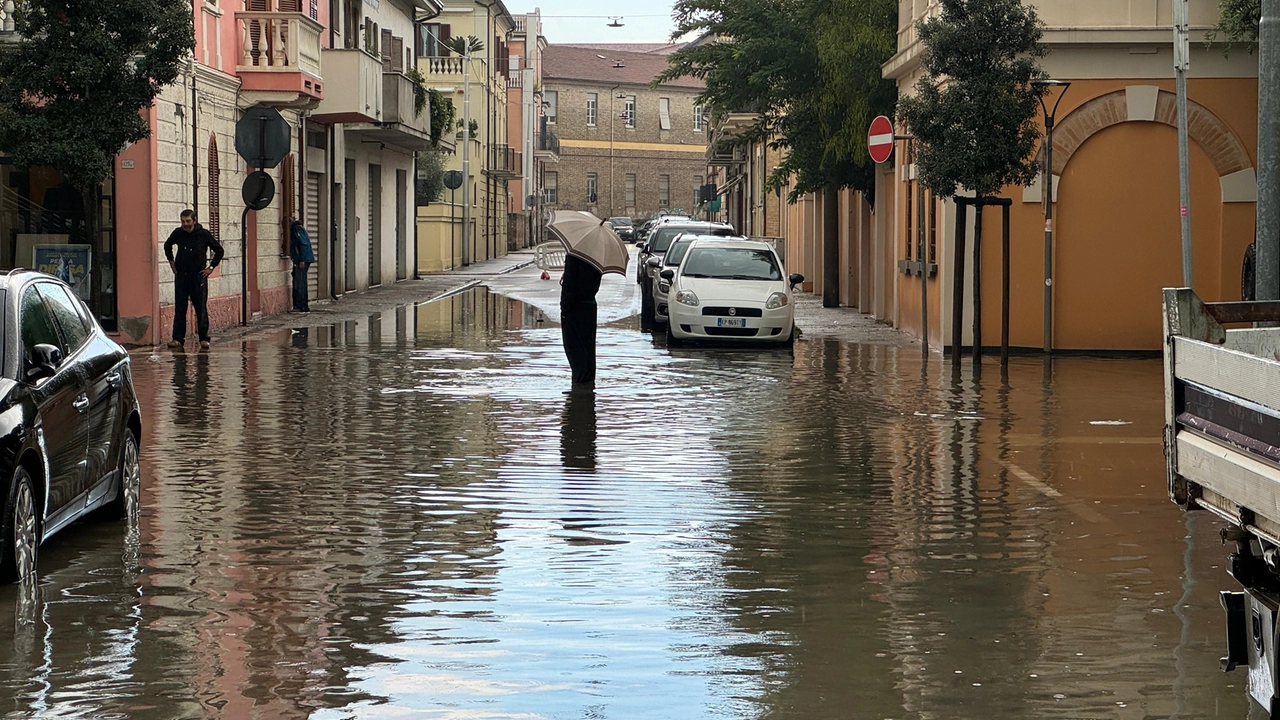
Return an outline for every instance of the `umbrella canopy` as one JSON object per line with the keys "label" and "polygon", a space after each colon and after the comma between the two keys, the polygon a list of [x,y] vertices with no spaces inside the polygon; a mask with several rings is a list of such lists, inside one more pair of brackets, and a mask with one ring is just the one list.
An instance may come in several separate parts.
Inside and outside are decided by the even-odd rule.
{"label": "umbrella canopy", "polygon": [[605,221],[587,212],[558,210],[553,212],[547,227],[566,245],[567,252],[591,264],[603,274],[614,273],[625,275],[629,254],[625,244]]}

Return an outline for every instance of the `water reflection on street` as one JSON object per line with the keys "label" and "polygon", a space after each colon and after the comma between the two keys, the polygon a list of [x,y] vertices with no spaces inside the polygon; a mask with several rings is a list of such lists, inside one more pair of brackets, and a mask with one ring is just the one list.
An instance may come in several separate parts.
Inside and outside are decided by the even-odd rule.
{"label": "water reflection on street", "polygon": [[1222,620],[1216,592],[1233,586],[1211,517],[1185,516],[1165,498],[1160,361],[1059,358],[1048,382],[1040,359],[1014,359],[1005,384],[996,365],[955,378],[938,357],[923,371],[917,349],[814,340],[798,342],[794,351],[667,350],[626,321],[601,328],[597,395],[571,398],[558,329],[535,308],[479,290],[333,327],[283,334],[134,365],[145,412],[142,533],[132,541],[115,522],[84,522],[44,546],[39,584],[0,591],[0,716],[351,718],[1246,718],[1242,673],[1220,674]]}

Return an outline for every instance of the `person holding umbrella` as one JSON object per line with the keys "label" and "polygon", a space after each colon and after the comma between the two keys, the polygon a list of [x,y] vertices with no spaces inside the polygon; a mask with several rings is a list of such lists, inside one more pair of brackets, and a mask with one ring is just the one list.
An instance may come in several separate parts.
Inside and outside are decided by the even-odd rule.
{"label": "person holding umbrella", "polygon": [[589,394],[594,392],[596,368],[596,328],[597,312],[596,297],[603,274],[611,272],[625,275],[629,256],[625,244],[604,221],[589,213],[576,211],[554,211],[547,227],[566,245],[565,269],[561,279],[561,317],[562,341],[572,373],[571,389],[567,392],[574,394]]}

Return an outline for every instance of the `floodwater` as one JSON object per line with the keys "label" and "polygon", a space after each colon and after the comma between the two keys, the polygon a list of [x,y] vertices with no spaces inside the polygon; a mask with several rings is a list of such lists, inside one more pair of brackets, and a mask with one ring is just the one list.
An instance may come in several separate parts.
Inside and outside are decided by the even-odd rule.
{"label": "floodwater", "polygon": [[116,522],[82,522],[43,547],[38,586],[0,588],[0,716],[113,718],[673,718],[1247,718],[1243,671],[1221,675],[1222,619],[1216,591],[1234,588],[1211,516],[1183,513],[1166,499],[1161,445],[1160,361],[1059,358],[1048,382],[1040,359],[1014,359],[1006,385],[995,364],[956,379],[936,355],[923,371],[917,349],[809,340],[788,351],[668,349],[636,330],[636,319],[601,328],[599,389],[594,399],[564,397],[568,376],[555,327],[534,308],[480,290],[354,323],[216,347],[206,355],[136,357],[135,376],[145,409],[141,530],[133,538]]}

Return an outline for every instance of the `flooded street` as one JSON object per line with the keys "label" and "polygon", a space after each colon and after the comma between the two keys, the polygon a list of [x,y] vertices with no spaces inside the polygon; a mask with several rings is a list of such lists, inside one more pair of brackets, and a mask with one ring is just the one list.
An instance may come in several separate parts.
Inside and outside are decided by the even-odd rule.
{"label": "flooded street", "polygon": [[1160,360],[1057,358],[1048,382],[1042,359],[1014,358],[1005,384],[992,358],[977,381],[967,366],[959,381],[937,355],[923,371],[918,349],[806,338],[787,350],[668,349],[626,318],[601,328],[596,398],[565,397],[569,379],[558,328],[533,306],[478,290],[336,326],[218,345],[205,355],[135,355],[135,382],[144,407],[142,532],[131,539],[119,523],[89,521],[61,533],[43,547],[35,592],[0,587],[0,717],[241,718],[771,718],[1247,718],[1243,671],[1221,674],[1223,623],[1217,592],[1234,588],[1212,516],[1184,513],[1166,498]]}

